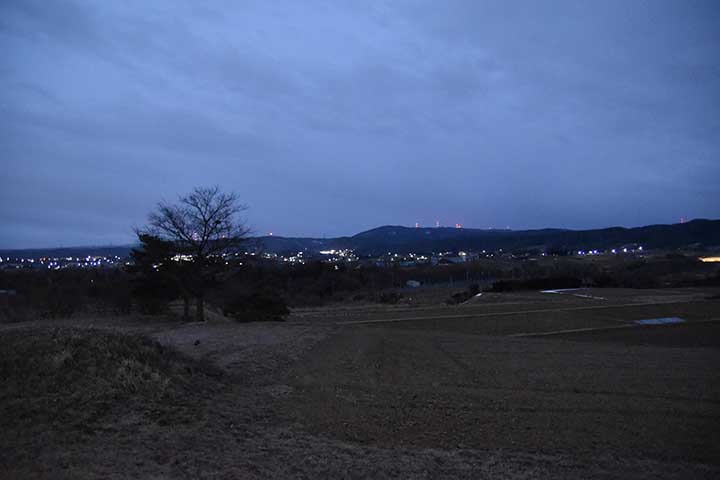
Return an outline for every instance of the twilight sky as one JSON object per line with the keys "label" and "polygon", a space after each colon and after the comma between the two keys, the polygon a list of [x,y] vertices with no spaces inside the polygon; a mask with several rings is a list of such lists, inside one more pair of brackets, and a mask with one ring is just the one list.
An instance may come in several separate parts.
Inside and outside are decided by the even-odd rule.
{"label": "twilight sky", "polygon": [[677,222],[679,218],[720,218],[720,2],[687,0],[553,1],[295,1],[90,1],[2,0],[0,4],[0,248],[130,243],[133,226],[141,226],[157,201],[174,199],[198,185],[215,185],[238,192],[248,205],[247,220],[257,234],[328,236],[354,233],[383,224],[462,224],[469,227],[578,228]]}

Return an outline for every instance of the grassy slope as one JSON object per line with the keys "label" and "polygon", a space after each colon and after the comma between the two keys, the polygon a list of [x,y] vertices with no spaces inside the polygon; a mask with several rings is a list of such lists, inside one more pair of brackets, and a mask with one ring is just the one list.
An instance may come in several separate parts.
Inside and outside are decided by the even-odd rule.
{"label": "grassy slope", "polygon": [[202,393],[218,390],[221,386],[219,370],[188,358],[154,341],[143,337],[90,329],[54,328],[36,328],[3,332],[0,353],[0,431],[0,466],[30,464],[58,444],[82,443],[97,432],[122,429],[124,425],[139,424],[177,425],[197,420],[204,412]]}

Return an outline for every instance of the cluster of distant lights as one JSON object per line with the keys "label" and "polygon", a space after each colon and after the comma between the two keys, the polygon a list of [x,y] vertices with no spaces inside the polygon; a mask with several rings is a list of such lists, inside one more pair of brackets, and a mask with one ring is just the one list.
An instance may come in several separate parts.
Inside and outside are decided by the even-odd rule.
{"label": "cluster of distant lights", "polygon": [[[610,254],[626,253],[643,252],[644,250],[642,246],[638,246],[637,249],[630,249],[626,247],[619,249],[614,248],[610,250]],[[605,251],[595,249],[593,250],[578,250],[576,255],[582,256],[597,255],[601,255],[605,253]]]}
{"label": "cluster of distant lights", "polygon": [[[322,255],[331,256],[346,257],[350,257],[354,256],[354,254],[353,250],[347,249],[340,249],[338,250],[332,249],[330,250],[325,250],[318,252]],[[298,252],[301,253],[303,252]]]}
{"label": "cluster of distant lights", "polygon": [[[75,257],[49,258],[45,257],[39,259],[0,257],[0,263],[7,263],[14,264],[16,268],[23,268],[24,264],[32,266],[39,265],[48,269],[58,270],[64,268],[93,268],[117,265],[122,259],[118,256],[107,257],[95,256],[87,256],[83,258]],[[497,252],[488,252],[484,250],[477,252],[441,252],[430,256],[412,253],[402,254],[387,252],[386,261],[395,262],[406,262],[425,263],[446,257],[457,257],[466,262],[480,257],[491,258],[496,254],[505,255],[500,248]],[[287,256],[280,256],[276,253],[262,252],[245,252],[246,256],[255,256],[268,260],[278,261],[289,264],[306,264],[310,259],[306,252],[300,251],[293,255]],[[349,262],[356,262],[360,258],[350,249],[330,249],[320,251],[321,261],[330,263]],[[604,255],[609,253],[614,255],[645,252],[642,245],[635,248],[631,247],[612,248],[608,251],[595,249],[574,251],[579,256],[589,256]],[[173,262],[192,261],[193,255],[179,254],[172,257]],[[698,257],[700,261],[708,263],[720,262],[720,257],[714,256]],[[238,257],[239,253],[220,255],[228,266],[231,256]],[[541,257],[549,256],[548,252],[542,252]],[[161,265],[153,265],[156,269]]]}
{"label": "cluster of distant lights", "polygon": [[347,262],[354,262],[360,259],[355,255],[354,250],[348,249],[333,249],[329,250],[325,250],[318,252],[324,256],[323,261],[332,263]]}
{"label": "cluster of distant lights", "polygon": [[43,257],[38,259],[30,258],[19,258],[11,259],[10,257],[0,258],[0,263],[14,263],[16,268],[22,268],[26,263],[33,267],[37,264],[48,269],[58,270],[64,268],[93,268],[105,266],[110,266],[114,265],[122,259],[118,256],[107,257],[97,256],[87,256],[83,258],[77,257],[61,257],[55,258]]}
{"label": "cluster of distant lights", "polygon": [[296,253],[298,254],[288,257],[281,257],[283,262],[295,264],[305,264],[306,260],[303,256],[303,252],[301,251],[300,251]]}
{"label": "cluster of distant lights", "polygon": [[[421,263],[427,263],[446,258],[450,259],[454,258],[463,262],[473,261],[482,257],[491,259],[497,255],[508,255],[514,258],[515,256],[509,253],[503,253],[502,248],[496,252],[490,252],[483,250],[476,252],[454,251],[441,252],[431,255],[410,253],[404,254],[389,252],[376,260],[380,260],[384,257],[385,261],[396,263],[406,262]],[[245,252],[245,255],[258,257],[287,264],[307,264],[313,256],[301,250],[294,254],[285,256],[267,252]],[[360,259],[352,249],[330,249],[319,251],[321,261],[328,263],[355,262]],[[574,252],[579,256],[605,255],[606,251],[593,249],[591,250],[578,250]],[[635,249],[623,248],[609,250],[611,254],[643,252],[643,247],[639,246]],[[192,261],[192,255],[175,255],[172,260],[179,261]],[[227,260],[228,255],[221,255],[226,259],[225,263],[230,264]],[[544,252],[540,255],[544,257],[549,253]],[[235,258],[240,254],[234,253]]]}

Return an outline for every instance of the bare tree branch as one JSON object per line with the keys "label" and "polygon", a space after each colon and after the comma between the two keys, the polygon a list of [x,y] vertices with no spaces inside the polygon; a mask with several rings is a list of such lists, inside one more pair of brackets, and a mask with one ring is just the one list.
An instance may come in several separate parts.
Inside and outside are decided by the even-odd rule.
{"label": "bare tree branch", "polygon": [[156,211],[149,216],[149,225],[147,232],[174,243],[178,247],[192,255],[200,261],[206,261],[208,256],[220,254],[226,250],[241,243],[251,231],[238,216],[248,208],[240,203],[236,193],[222,193],[218,186],[213,187],[198,187],[189,194],[179,198],[178,204],[172,205],[162,202],[158,204]]}

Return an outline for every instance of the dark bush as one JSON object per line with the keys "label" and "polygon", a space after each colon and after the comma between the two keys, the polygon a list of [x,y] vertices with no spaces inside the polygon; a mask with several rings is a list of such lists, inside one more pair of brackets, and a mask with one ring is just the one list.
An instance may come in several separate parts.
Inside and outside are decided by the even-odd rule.
{"label": "dark bush", "polygon": [[617,278],[611,275],[606,273],[597,274],[592,277],[592,286],[600,288],[610,288],[617,287],[620,285]]}
{"label": "dark bush", "polygon": [[158,274],[156,275],[149,275],[133,279],[131,294],[140,312],[150,315],[158,315],[167,311],[170,302],[178,297],[177,287],[163,275]]}
{"label": "dark bush", "polygon": [[379,303],[388,304],[397,304],[403,296],[401,293],[395,292],[381,292],[378,298]]}
{"label": "dark bush", "polygon": [[46,293],[44,305],[44,316],[51,318],[66,318],[70,317],[81,308],[83,301],[82,295],[79,289],[73,285],[63,285],[55,284],[50,287]]}
{"label": "dark bush", "polygon": [[259,321],[281,321],[290,313],[284,301],[278,296],[267,290],[257,290],[244,293],[239,292],[227,297],[222,307],[222,310],[224,315],[242,322]]}
{"label": "dark bush", "polygon": [[451,305],[460,304],[466,302],[475,296],[480,292],[480,288],[478,284],[474,283],[469,285],[467,290],[456,293],[446,300],[444,304]]}

